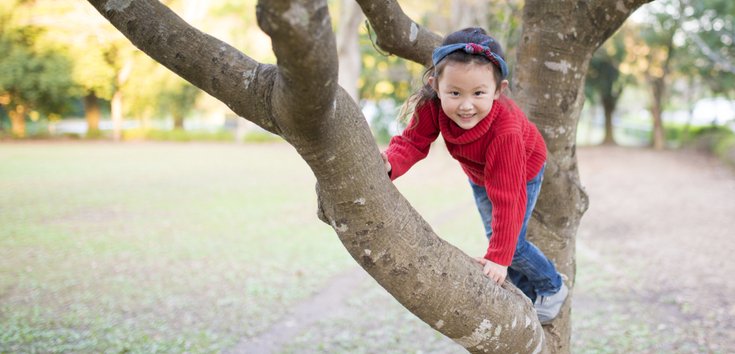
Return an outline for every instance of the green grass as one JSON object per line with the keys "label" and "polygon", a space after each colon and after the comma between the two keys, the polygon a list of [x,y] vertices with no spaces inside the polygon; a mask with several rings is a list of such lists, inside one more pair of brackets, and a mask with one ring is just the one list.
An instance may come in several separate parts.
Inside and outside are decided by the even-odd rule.
{"label": "green grass", "polygon": [[263,329],[284,313],[288,306],[318,289],[333,273],[354,264],[330,228],[317,220],[313,176],[292,148],[282,144],[252,146],[187,144],[29,143],[0,145],[0,262],[0,352],[158,352],[216,352]]}
{"label": "green grass", "polygon": [[[317,291],[329,277],[356,265],[331,229],[316,219],[315,181],[304,161],[286,144],[245,145],[189,143],[32,142],[0,145],[0,262],[0,352],[217,352],[264,330],[286,312],[289,306]],[[456,187],[467,183],[456,163],[440,153],[397,182],[398,186],[441,235],[473,256],[485,250],[482,231],[469,188]]]}

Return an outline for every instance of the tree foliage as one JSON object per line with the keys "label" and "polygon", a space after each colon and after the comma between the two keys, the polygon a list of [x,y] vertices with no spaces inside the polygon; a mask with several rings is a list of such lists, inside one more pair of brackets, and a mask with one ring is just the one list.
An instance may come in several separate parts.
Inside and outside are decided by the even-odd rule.
{"label": "tree foliage", "polygon": [[27,113],[34,120],[39,119],[41,115],[57,117],[69,108],[69,98],[75,85],[71,76],[72,64],[57,48],[41,46],[43,42],[37,39],[43,35],[43,29],[33,26],[26,26],[18,28],[5,28],[0,31],[0,50],[3,54],[0,58],[0,103],[11,117],[14,135],[21,137],[25,136],[25,128],[24,121]]}
{"label": "tree foliage", "polygon": [[688,45],[683,54],[687,60],[688,66],[697,71],[681,70],[685,72],[695,73],[702,78],[702,82],[709,87],[713,93],[726,95],[732,97],[735,91],[735,3],[728,0],[710,0],[694,1],[682,0],[681,10],[683,14],[681,25],[684,39]]}

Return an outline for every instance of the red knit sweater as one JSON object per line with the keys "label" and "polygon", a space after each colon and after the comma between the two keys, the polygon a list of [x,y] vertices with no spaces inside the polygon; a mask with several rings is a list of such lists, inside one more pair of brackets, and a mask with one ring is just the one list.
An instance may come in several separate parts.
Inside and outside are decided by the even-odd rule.
{"label": "red knit sweater", "polygon": [[537,129],[511,99],[503,95],[495,101],[489,114],[472,129],[464,130],[451,121],[442,110],[438,99],[427,102],[417,109],[412,120],[402,134],[392,138],[386,154],[392,167],[391,179],[398,178],[417,162],[427,156],[431,144],[441,132],[449,152],[459,163],[470,180],[476,184],[485,186],[489,199],[492,204],[492,228],[493,232],[485,258],[501,265],[510,265],[512,260],[526,210],[526,183],[537,175],[546,160],[546,146],[542,136]]}

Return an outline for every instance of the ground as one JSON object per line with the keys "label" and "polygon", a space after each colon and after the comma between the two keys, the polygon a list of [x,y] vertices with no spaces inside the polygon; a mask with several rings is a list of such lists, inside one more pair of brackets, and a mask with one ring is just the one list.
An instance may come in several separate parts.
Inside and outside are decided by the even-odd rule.
{"label": "ground", "polygon": [[[463,349],[431,329],[400,306],[351,260],[331,229],[315,219],[314,181],[303,161],[287,145],[46,143],[0,145],[0,274],[0,352],[60,352],[431,353],[463,353]],[[735,253],[735,172],[714,159],[700,153],[609,147],[578,148],[581,180],[590,197],[590,207],[580,226],[577,243],[577,278],[573,293],[573,353],[732,353],[735,347],[735,280],[730,276],[735,270],[731,255]],[[441,148],[435,148],[429,158],[395,183],[438,233],[472,256],[481,253],[483,233],[464,176]],[[435,193],[422,193],[428,187]]]}
{"label": "ground", "polygon": [[[579,271],[573,299],[574,352],[645,353],[728,353],[735,350],[735,282],[731,276],[735,270],[731,257],[735,252],[735,173],[717,160],[701,153],[657,151],[614,147],[597,147],[579,149],[580,175],[592,204],[580,226],[577,244]],[[306,330],[294,341],[286,339],[279,344],[284,352],[339,352],[358,349],[343,344],[355,341],[344,336],[362,337],[360,349],[364,352],[380,352],[391,345],[378,344],[387,337],[399,342],[406,333],[388,334],[380,331],[380,319],[372,318],[367,308],[381,309],[400,306],[385,294],[363,295],[363,302],[352,302],[355,293],[374,292],[371,286],[363,285],[363,290],[336,288],[322,292],[301,306],[317,306],[319,297],[343,297],[343,306],[336,308],[333,302],[319,311],[324,322],[314,326],[311,315]],[[447,340],[433,335],[427,329],[417,338],[434,343],[422,352],[443,353],[464,351]],[[288,323],[282,323],[261,334],[271,345],[280,341],[273,333],[279,333]],[[234,351],[249,352],[259,344],[257,337],[240,344]],[[301,309],[287,319],[293,323],[306,322]],[[353,271],[349,276],[362,279],[363,284],[372,283],[359,271]],[[396,315],[388,321],[401,321],[401,315]],[[271,352],[279,352],[277,344]]]}
{"label": "ground", "polygon": [[[590,148],[580,150],[580,167],[582,180],[590,196],[591,205],[580,226],[577,244],[577,253],[581,263],[589,263],[588,271],[580,271],[574,305],[576,346],[583,348],[592,342],[606,339],[593,333],[602,329],[606,333],[617,331],[631,339],[631,349],[640,348],[642,352],[693,353],[726,353],[735,351],[735,283],[731,275],[735,272],[735,264],[732,260],[735,247],[735,173],[714,158],[698,153],[616,148]],[[596,287],[597,282],[607,283]]]}

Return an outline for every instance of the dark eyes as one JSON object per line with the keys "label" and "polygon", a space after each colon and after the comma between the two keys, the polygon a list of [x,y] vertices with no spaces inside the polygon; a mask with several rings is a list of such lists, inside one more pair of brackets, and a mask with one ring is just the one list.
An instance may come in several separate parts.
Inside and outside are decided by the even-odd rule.
{"label": "dark eyes", "polygon": [[[472,95],[479,96],[483,95],[487,92],[483,91],[475,91]],[[457,91],[451,91],[448,93],[452,96],[458,96],[461,94]]]}

